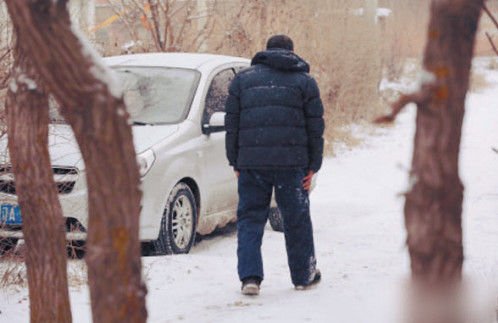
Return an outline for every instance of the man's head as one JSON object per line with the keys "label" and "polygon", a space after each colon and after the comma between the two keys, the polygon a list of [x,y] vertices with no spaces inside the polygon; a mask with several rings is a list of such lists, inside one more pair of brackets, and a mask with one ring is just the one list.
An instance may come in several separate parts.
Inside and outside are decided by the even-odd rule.
{"label": "man's head", "polygon": [[291,38],[285,35],[275,35],[271,37],[270,37],[267,42],[267,50],[278,49],[283,49],[287,50],[292,51],[294,50],[294,46],[293,42]]}

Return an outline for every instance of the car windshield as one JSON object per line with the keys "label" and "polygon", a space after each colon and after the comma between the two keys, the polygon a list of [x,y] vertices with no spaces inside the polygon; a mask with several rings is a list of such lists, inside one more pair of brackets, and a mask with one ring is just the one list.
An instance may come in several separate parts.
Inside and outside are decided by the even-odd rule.
{"label": "car windshield", "polygon": [[[116,71],[117,77],[123,88],[124,100],[133,123],[138,125],[153,124],[171,124],[178,123],[184,120],[188,113],[200,76],[198,71],[188,69],[153,67],[126,67],[120,66],[112,68]],[[63,119],[58,113],[57,109],[51,103],[51,119],[53,123],[65,123]]]}

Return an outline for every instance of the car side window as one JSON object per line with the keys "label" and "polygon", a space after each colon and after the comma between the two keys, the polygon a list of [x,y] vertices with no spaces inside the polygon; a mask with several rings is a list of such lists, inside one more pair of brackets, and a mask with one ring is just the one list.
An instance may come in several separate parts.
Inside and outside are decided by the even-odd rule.
{"label": "car side window", "polygon": [[203,124],[209,123],[209,120],[213,113],[218,112],[225,112],[225,104],[228,97],[228,89],[231,82],[234,78],[235,74],[232,68],[225,70],[218,73],[213,79],[211,83],[206,96],[204,113],[203,116]]}

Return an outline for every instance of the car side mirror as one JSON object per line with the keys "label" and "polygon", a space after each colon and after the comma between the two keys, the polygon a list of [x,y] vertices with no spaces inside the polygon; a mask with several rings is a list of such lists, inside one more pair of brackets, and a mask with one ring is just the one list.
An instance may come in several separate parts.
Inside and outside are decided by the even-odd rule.
{"label": "car side mirror", "polygon": [[221,132],[225,131],[225,117],[226,113],[224,112],[216,112],[214,113],[213,113],[209,120],[209,124],[203,124],[203,133],[208,135],[212,133]]}

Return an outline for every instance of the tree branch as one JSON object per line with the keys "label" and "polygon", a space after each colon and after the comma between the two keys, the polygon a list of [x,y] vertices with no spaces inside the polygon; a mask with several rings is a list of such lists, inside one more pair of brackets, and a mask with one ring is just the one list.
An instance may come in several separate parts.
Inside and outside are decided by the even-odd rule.
{"label": "tree branch", "polygon": [[491,36],[487,31],[485,34],[493,50],[496,54],[497,56],[498,54],[498,49],[493,40]]}
{"label": "tree branch", "polygon": [[[494,16],[490,10],[486,5],[487,4],[483,4],[483,9],[491,20],[497,29],[498,29],[498,21]],[[485,34],[494,52],[498,55],[498,49],[491,36],[487,31]]]}
{"label": "tree branch", "polygon": [[7,56],[11,54],[12,50],[9,46],[4,53],[0,56],[0,62],[4,60]]}
{"label": "tree branch", "polygon": [[436,88],[435,84],[424,84],[420,91],[410,94],[405,94],[401,96],[398,100],[391,105],[392,113],[376,118],[373,123],[380,124],[384,124],[391,123],[395,120],[397,116],[404,108],[406,106],[411,103],[415,103],[419,106],[423,104],[428,102],[431,98],[433,93]]}
{"label": "tree branch", "polygon": [[483,9],[492,21],[496,28],[498,29],[498,21],[494,16],[486,5],[487,4],[483,4]]}
{"label": "tree branch", "polygon": [[7,81],[9,80],[11,76],[11,72],[13,72],[10,70],[6,72],[4,77],[0,80],[0,89],[4,89],[7,85]]}

